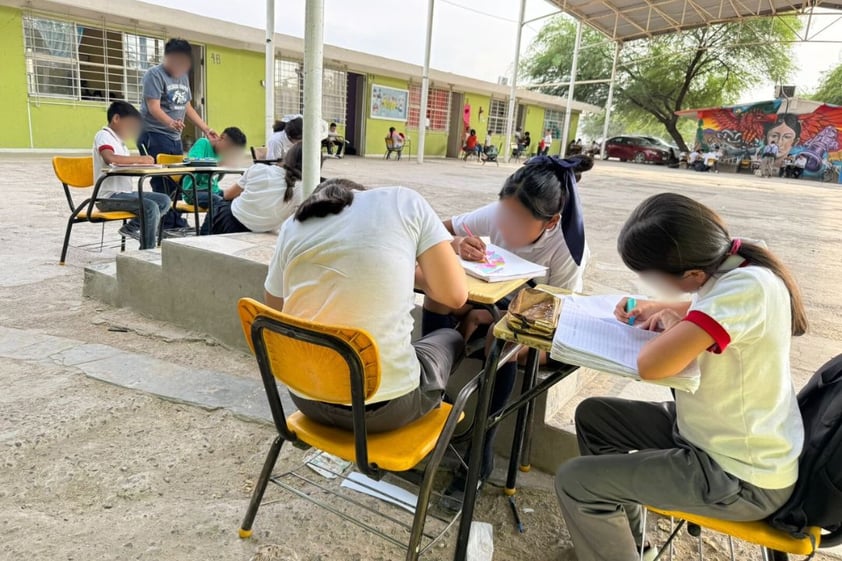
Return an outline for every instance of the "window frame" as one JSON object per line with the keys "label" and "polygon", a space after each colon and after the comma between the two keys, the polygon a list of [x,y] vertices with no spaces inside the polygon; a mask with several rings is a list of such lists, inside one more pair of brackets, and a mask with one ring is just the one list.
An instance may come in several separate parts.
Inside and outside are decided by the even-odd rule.
{"label": "window frame", "polygon": [[[506,134],[508,119],[508,101],[492,98],[489,103],[487,123],[488,130],[494,135]],[[502,107],[502,111],[497,110],[497,108]]]}
{"label": "window frame", "polygon": [[[452,102],[452,91],[448,88],[435,87],[431,85],[429,91],[427,107],[427,119],[430,125],[426,127],[426,131],[449,133],[450,117]],[[422,84],[412,82],[409,86],[409,95],[407,129],[418,130],[420,125],[421,93]],[[446,95],[447,101],[443,108],[437,101],[438,97]]]}

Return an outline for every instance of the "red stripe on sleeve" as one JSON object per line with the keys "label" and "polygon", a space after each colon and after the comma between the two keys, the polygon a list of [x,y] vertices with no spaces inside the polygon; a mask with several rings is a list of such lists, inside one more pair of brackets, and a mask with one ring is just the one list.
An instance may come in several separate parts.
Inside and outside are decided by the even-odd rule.
{"label": "red stripe on sleeve", "polygon": [[731,341],[731,338],[727,331],[714,319],[703,312],[696,310],[691,310],[684,319],[698,326],[711,336],[715,342],[713,346],[708,350],[716,354],[720,354],[727,348]]}
{"label": "red stripe on sleeve", "polygon": [[105,150],[110,150],[113,152],[115,151],[113,147],[110,145],[100,145],[98,148],[98,152],[102,152]]}

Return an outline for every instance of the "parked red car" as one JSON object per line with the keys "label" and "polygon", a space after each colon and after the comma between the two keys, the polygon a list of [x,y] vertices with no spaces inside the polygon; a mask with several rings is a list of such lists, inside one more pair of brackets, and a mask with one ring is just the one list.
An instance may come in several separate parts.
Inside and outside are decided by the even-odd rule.
{"label": "parked red car", "polygon": [[672,147],[645,137],[633,136],[616,136],[607,141],[603,159],[617,158],[623,161],[632,161],[638,163],[644,163],[667,164],[677,157]]}

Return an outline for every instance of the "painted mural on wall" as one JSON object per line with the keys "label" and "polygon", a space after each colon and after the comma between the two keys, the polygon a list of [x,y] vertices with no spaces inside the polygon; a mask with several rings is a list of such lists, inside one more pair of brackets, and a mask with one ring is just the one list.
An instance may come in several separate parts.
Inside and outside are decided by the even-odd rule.
{"label": "painted mural on wall", "polygon": [[720,145],[727,155],[742,158],[747,158],[759,154],[765,146],[773,141],[779,146],[779,157],[776,165],[782,165],[785,156],[803,154],[807,159],[806,175],[819,175],[830,165],[842,165],[842,107],[810,103],[808,112],[796,112],[781,100],[702,110],[697,111],[699,129],[696,141],[707,146]]}

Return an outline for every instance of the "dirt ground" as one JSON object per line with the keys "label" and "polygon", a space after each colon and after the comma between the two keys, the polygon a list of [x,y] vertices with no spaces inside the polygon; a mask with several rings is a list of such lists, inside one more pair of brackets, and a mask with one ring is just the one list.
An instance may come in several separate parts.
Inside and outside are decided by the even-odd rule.
{"label": "dirt ground", "polygon": [[[275,488],[269,489],[251,541],[239,541],[236,531],[273,432],[269,426],[245,422],[224,411],[211,411],[174,403],[88,379],[73,368],[58,365],[47,356],[9,358],[2,353],[4,342],[0,337],[0,552],[0,559],[86,560],[90,559],[195,560],[335,560],[390,560],[403,558],[397,549]],[[811,324],[810,334],[796,340],[793,349],[794,381],[800,387],[812,371],[842,349],[842,304],[837,296],[842,265],[842,229],[838,226],[842,202],[841,186],[744,176],[704,174],[629,164],[600,162],[581,184],[593,262],[587,277],[587,290],[634,290],[636,278],[623,267],[615,251],[616,236],[626,215],[643,197],[670,189],[697,197],[724,215],[734,235],[764,239],[794,270],[805,292]],[[0,159],[0,182],[8,195],[0,211],[0,325],[147,354],[176,365],[214,370],[240,376],[257,376],[253,358],[202,336],[81,298],[84,266],[114,257],[114,247],[99,252],[100,227],[82,224],[74,230],[72,248],[65,268],[57,265],[68,208],[46,156],[2,155]],[[490,202],[513,167],[435,161],[424,164],[349,159],[325,163],[324,176],[346,176],[368,185],[402,184],[420,190],[443,217]],[[517,499],[527,531],[522,535],[515,532],[508,503],[493,485],[484,492],[475,518],[494,524],[495,560],[559,561],[575,559],[546,474],[523,477]],[[706,559],[726,559],[726,541],[705,533]],[[450,559],[453,534],[425,558],[432,560]],[[302,461],[299,450],[284,450],[278,467],[289,468]],[[696,542],[683,535],[678,559],[688,557]],[[757,552],[738,544],[739,559],[757,558]],[[114,243],[116,226],[105,227],[106,246]]]}

